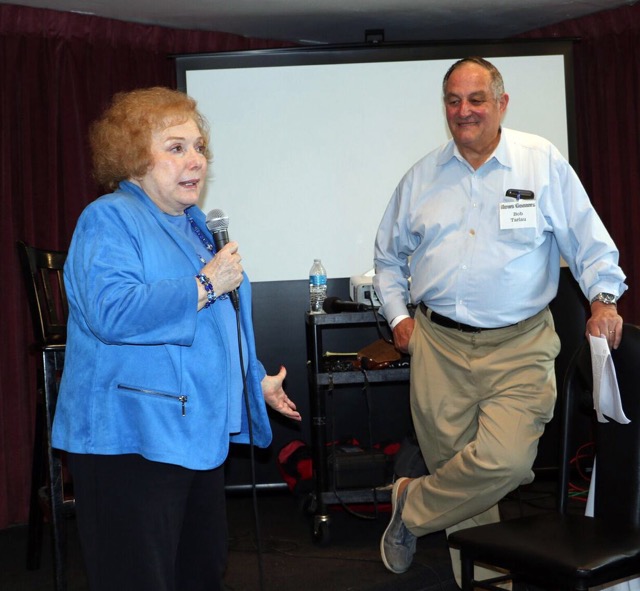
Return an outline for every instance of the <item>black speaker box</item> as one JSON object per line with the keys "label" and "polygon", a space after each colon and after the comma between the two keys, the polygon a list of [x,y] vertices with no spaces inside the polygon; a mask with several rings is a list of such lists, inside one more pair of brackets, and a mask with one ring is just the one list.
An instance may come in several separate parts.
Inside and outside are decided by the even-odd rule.
{"label": "black speaker box", "polygon": [[331,446],[328,456],[328,469],[330,481],[336,489],[363,488],[373,488],[386,485],[391,481],[393,466],[388,456],[381,451],[373,450],[365,450],[357,446],[343,445]]}

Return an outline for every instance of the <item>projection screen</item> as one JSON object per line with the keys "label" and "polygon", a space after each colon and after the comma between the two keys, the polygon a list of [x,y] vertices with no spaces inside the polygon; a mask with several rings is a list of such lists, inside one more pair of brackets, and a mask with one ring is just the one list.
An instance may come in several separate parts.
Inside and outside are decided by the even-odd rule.
{"label": "projection screen", "polygon": [[510,100],[503,126],[539,134],[551,140],[575,166],[571,41],[559,41],[438,46],[425,45],[318,47],[175,56],[179,88],[194,97],[211,127],[211,140],[214,154],[201,207],[206,212],[219,207],[229,216],[229,235],[239,243],[245,269],[253,282],[305,279],[314,258],[322,258],[330,278],[357,276],[371,269],[375,234],[384,210],[399,179],[419,158],[449,139],[442,102],[442,78],[454,60],[467,55],[483,55],[501,70]]}

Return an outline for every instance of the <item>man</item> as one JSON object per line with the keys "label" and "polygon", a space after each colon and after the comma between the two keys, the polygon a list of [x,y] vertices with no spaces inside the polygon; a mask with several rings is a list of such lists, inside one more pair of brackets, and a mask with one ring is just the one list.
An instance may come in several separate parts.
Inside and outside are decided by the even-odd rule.
{"label": "man", "polygon": [[[509,101],[499,71],[487,60],[473,57],[457,61],[444,76],[443,89],[447,122],[453,139],[419,161],[401,180],[382,219],[375,244],[375,288],[393,332],[395,347],[412,355],[410,395],[413,423],[430,475],[414,479],[400,478],[392,490],[392,517],[380,543],[384,565],[395,574],[409,569],[418,537],[442,529],[449,531],[499,520],[497,503],[506,493],[533,479],[532,465],[545,424],[552,418],[556,394],[554,361],[561,347],[547,306],[557,293],[561,255],[565,259],[592,307],[585,333],[604,337],[614,349],[621,342],[623,321],[617,312],[616,301],[626,289],[615,246],[591,204],[577,176],[555,147],[542,138],[500,127]],[[416,304],[415,318],[409,317],[408,303]]]}

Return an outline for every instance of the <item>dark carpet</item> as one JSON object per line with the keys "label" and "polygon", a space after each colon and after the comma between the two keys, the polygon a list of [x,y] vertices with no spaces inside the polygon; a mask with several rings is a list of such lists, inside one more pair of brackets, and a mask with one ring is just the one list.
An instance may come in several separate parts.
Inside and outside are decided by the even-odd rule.
{"label": "dark carpet", "polygon": [[[407,573],[395,576],[384,568],[379,556],[379,540],[389,520],[389,512],[364,513],[370,520],[356,517],[335,506],[331,507],[330,540],[325,544],[315,543],[311,534],[311,516],[305,512],[302,500],[285,491],[257,493],[260,518],[261,560],[258,560],[252,498],[250,494],[230,493],[228,500],[230,543],[229,562],[225,581],[229,591],[324,591],[458,591],[453,577],[445,534],[440,532],[419,539],[414,563]],[[41,567],[29,572],[25,567],[27,526],[17,526],[0,531],[0,590],[5,591],[49,591],[54,589],[48,533],[46,527]],[[529,512],[553,510],[553,487],[543,482],[522,489],[501,502],[501,513],[507,517]],[[67,523],[68,565],[68,591],[88,591],[73,517]]]}

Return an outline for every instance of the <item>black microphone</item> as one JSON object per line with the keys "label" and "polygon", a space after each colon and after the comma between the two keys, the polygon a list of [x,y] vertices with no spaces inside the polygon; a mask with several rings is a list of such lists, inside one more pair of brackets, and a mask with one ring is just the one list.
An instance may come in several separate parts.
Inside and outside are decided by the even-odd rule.
{"label": "black microphone", "polygon": [[325,299],[323,306],[323,310],[327,313],[352,312],[367,311],[372,309],[372,307],[368,305],[352,301],[347,301],[341,300],[337,297],[330,297]]}
{"label": "black microphone", "polygon": [[[228,228],[229,220],[222,210],[218,209],[213,209],[206,215],[206,224],[213,237],[215,247],[218,253],[229,241]],[[230,291],[230,295],[234,307],[238,312],[239,308],[239,296],[237,290]]]}

